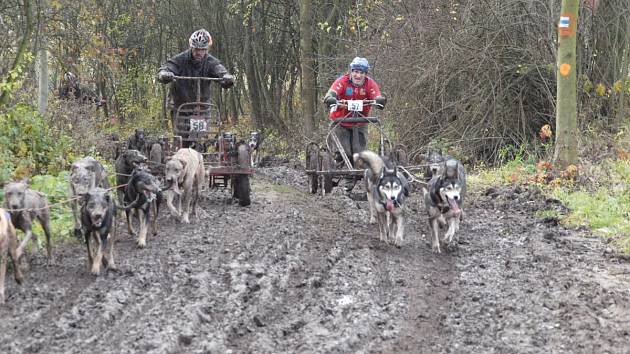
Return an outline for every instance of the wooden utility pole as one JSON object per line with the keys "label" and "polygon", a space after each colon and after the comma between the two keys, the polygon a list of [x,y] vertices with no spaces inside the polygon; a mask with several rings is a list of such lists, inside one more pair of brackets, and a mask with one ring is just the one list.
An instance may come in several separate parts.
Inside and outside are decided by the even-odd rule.
{"label": "wooden utility pole", "polygon": [[579,0],[562,0],[560,19],[558,25],[557,83],[556,130],[556,136],[554,156],[554,163],[563,168],[577,163],[577,108],[576,65],[576,36]]}

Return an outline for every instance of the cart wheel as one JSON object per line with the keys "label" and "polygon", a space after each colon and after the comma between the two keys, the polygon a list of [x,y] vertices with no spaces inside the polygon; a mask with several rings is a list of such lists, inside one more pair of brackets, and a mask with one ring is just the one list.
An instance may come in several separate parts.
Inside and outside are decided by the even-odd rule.
{"label": "cart wheel", "polygon": [[240,175],[236,177],[235,192],[236,196],[239,200],[239,206],[247,206],[251,204],[250,191],[251,193],[250,186],[249,175]]}
{"label": "cart wheel", "polygon": [[[249,175],[237,175],[235,181],[235,191],[236,195],[239,200],[239,205],[243,206],[247,206],[251,204],[250,192],[251,192],[250,184]],[[251,162],[249,153],[247,145],[243,144],[238,145],[238,162],[239,166],[243,168],[250,167]]]}
{"label": "cart wheel", "polygon": [[[307,146],[306,153],[306,169],[308,170],[317,171],[319,166],[319,148],[316,143],[312,143]],[[316,194],[318,189],[318,177],[316,173],[308,173],[309,189],[310,194]]]}
{"label": "cart wheel", "polygon": [[[322,153],[322,171],[330,171],[334,169],[334,166],[332,154],[327,151]],[[333,186],[333,176],[329,174],[325,174],[323,177],[323,195],[331,193]]]}

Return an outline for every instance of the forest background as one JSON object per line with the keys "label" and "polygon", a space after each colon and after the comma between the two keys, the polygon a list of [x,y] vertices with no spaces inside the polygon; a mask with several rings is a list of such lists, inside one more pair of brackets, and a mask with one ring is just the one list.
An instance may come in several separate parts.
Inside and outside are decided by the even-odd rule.
{"label": "forest background", "polygon": [[[209,52],[220,59],[237,80],[235,87],[227,91],[215,90],[215,100],[221,107],[222,120],[242,136],[252,130],[264,131],[266,154],[302,157],[305,144],[311,141],[321,142],[327,130],[327,111],[321,100],[332,81],[346,70],[354,56],[367,57],[371,65],[370,75],[375,78],[390,101],[382,113],[389,139],[406,146],[411,161],[420,163],[429,145],[462,159],[467,166],[501,182],[554,187],[549,192],[570,206],[571,215],[549,216],[575,220],[622,240],[620,244],[630,250],[630,243],[624,235],[630,234],[630,180],[628,123],[630,99],[630,0],[584,0],[579,3],[576,57],[579,164],[568,170],[555,169],[551,160],[555,124],[558,22],[561,0],[414,1],[408,0],[259,0],[221,1],[89,0],[80,2],[61,0],[5,0],[0,7],[0,125],[0,184],[15,178],[39,176],[48,182],[41,185],[60,194],[63,189],[42,176],[62,181],[71,161],[86,154],[106,156],[114,137],[124,139],[138,126],[155,135],[169,134],[167,88],[154,80],[158,68],[166,59],[187,48],[189,35],[200,27],[209,30],[215,42]],[[81,83],[83,98],[68,100],[59,99],[59,89],[67,72],[75,73]],[[580,192],[589,197],[589,208],[581,217],[578,206],[586,200],[572,201]],[[593,223],[593,212],[605,210],[605,222]]]}

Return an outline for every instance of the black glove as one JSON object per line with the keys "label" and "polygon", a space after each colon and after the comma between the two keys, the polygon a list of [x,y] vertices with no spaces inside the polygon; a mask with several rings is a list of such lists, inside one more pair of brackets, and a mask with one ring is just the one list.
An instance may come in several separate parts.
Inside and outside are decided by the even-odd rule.
{"label": "black glove", "polygon": [[329,108],[332,105],[338,104],[336,97],[332,96],[328,96],[324,98],[324,102]]}
{"label": "black glove", "polygon": [[387,102],[387,98],[383,96],[378,96],[375,98],[375,102],[382,106],[377,106],[378,108],[383,109]]}
{"label": "black glove", "polygon": [[163,70],[159,72],[157,76],[158,81],[165,83],[167,83],[173,81],[175,76],[174,73],[173,73],[169,71]]}
{"label": "black glove", "polygon": [[220,83],[223,88],[227,89],[233,86],[234,84],[234,76],[230,74],[224,74]]}

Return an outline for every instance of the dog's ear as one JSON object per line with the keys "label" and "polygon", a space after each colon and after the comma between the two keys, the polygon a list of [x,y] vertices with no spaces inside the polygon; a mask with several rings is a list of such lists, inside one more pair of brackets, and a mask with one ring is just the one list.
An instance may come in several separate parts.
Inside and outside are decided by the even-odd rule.
{"label": "dog's ear", "polygon": [[185,171],[186,170],[187,162],[186,160],[180,160],[180,162],[182,165],[182,171]]}

